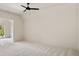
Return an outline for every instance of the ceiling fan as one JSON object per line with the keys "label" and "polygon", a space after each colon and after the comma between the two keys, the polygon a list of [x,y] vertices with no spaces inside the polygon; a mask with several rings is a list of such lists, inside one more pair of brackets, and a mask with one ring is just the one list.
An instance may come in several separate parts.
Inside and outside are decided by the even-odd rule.
{"label": "ceiling fan", "polygon": [[26,12],[26,10],[39,10],[39,8],[30,8],[29,5],[31,3],[27,3],[27,6],[21,5],[21,6],[25,8],[24,12]]}

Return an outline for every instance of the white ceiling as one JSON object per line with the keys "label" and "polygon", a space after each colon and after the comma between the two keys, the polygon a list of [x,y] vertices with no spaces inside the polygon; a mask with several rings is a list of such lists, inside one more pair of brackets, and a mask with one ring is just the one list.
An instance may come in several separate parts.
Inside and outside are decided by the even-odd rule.
{"label": "white ceiling", "polygon": [[[0,3],[0,10],[3,10],[15,13],[20,14],[21,14],[24,9],[24,8],[19,5],[23,5],[27,6],[27,4],[25,3]],[[58,5],[55,3],[32,3],[31,2],[30,7],[36,7],[42,9],[43,9],[48,7]]]}

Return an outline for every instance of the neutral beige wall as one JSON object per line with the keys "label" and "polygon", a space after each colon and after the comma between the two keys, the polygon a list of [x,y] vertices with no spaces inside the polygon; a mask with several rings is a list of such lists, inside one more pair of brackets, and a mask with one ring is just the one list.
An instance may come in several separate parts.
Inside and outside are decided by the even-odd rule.
{"label": "neutral beige wall", "polygon": [[77,31],[78,36],[77,34],[78,40],[77,44],[78,42],[78,49],[79,51],[79,4],[77,4],[77,8],[78,6],[77,11],[77,20],[78,18],[77,22],[77,26],[78,26],[77,30],[78,32]]}
{"label": "neutral beige wall", "polygon": [[24,22],[26,23],[24,23],[25,27],[24,25],[25,33],[25,38],[27,41],[31,41],[35,42],[42,43],[55,46],[60,47],[75,48],[76,50],[77,46],[77,27],[76,12],[76,5],[74,4],[65,4],[63,5],[64,4],[53,7],[49,7],[48,9],[45,9],[41,10],[41,9],[38,11],[33,11],[27,12],[27,14],[23,16],[25,20]]}
{"label": "neutral beige wall", "polygon": [[6,11],[0,10],[0,18],[5,18],[7,20],[13,20],[14,22],[14,41],[23,40],[23,21],[20,16],[21,15],[14,14]]}

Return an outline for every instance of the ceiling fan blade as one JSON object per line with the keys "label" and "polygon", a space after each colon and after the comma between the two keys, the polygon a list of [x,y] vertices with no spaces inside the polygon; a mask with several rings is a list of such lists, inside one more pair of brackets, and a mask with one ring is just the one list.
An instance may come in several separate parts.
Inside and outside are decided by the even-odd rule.
{"label": "ceiling fan blade", "polygon": [[25,9],[24,11],[25,13],[27,9]]}
{"label": "ceiling fan blade", "polygon": [[30,10],[39,10],[39,8],[30,8]]}
{"label": "ceiling fan blade", "polygon": [[28,7],[26,7],[22,5],[21,4],[22,7],[26,8]]}

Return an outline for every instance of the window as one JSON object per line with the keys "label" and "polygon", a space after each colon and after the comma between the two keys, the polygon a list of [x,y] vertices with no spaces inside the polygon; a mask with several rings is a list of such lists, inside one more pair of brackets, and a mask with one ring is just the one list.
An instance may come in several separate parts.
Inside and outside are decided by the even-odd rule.
{"label": "window", "polygon": [[1,24],[0,26],[0,37],[3,37],[4,35],[4,28]]}

